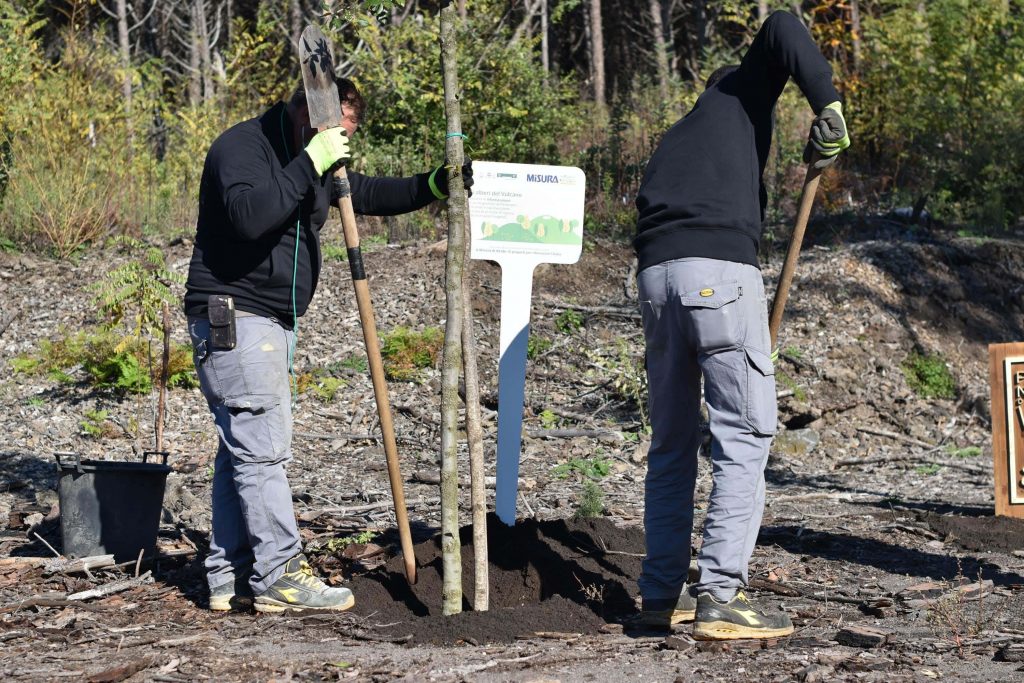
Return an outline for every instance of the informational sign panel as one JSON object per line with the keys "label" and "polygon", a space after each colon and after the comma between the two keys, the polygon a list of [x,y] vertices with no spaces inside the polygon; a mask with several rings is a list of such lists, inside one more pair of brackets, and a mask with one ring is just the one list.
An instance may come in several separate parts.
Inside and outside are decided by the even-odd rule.
{"label": "informational sign panel", "polygon": [[992,437],[994,461],[996,515],[1024,518],[1024,343],[989,344],[992,425],[993,433]]}
{"label": "informational sign panel", "polygon": [[585,186],[585,175],[579,168],[475,161],[473,194],[469,201],[472,226],[471,237],[471,258],[498,262],[502,270],[496,496],[495,504],[497,516],[507,525],[514,525],[517,491],[533,271],[539,263],[575,264],[582,251]]}

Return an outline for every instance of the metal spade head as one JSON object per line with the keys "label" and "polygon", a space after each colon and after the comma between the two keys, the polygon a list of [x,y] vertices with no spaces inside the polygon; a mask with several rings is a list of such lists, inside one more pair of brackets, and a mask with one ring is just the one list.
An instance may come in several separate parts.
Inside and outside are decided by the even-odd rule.
{"label": "metal spade head", "polygon": [[308,25],[302,33],[299,42],[301,69],[311,127],[321,130],[342,125],[342,111],[335,79],[334,64],[331,44],[316,25]]}

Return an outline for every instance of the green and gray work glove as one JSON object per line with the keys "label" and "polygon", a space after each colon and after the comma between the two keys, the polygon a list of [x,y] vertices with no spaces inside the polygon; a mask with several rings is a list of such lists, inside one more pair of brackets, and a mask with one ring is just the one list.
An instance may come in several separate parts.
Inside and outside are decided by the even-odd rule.
{"label": "green and gray work glove", "polygon": [[332,170],[351,157],[349,146],[349,141],[344,128],[339,126],[327,129],[316,134],[305,148],[318,175],[322,175]]}
{"label": "green and gray work glove", "polygon": [[[446,160],[444,165],[433,170],[428,177],[428,183],[431,190],[436,199],[447,199],[449,192],[449,188],[448,183],[450,166]],[[465,157],[465,161],[462,167],[462,178],[467,197],[471,197],[472,193],[471,187],[474,184],[472,166],[472,161],[469,157]]]}
{"label": "green and gray work glove", "polygon": [[803,158],[805,163],[811,163],[815,150],[819,157],[814,163],[816,168],[821,169],[833,163],[840,152],[850,147],[850,140],[842,110],[842,103],[837,101],[825,106],[812,122],[808,142],[805,148]]}

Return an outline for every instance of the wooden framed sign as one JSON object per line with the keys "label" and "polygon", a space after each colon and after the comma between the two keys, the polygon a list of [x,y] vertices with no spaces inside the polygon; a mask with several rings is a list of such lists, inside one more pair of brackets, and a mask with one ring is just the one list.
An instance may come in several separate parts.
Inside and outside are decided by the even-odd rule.
{"label": "wooden framed sign", "polygon": [[472,218],[471,258],[496,261],[502,269],[501,298],[498,423],[495,510],[500,520],[510,526],[515,524],[516,504],[533,274],[535,267],[542,263],[571,264],[579,260],[582,250],[585,189],[585,176],[580,168],[479,161],[475,161],[473,194],[469,201]]}
{"label": "wooden framed sign", "polygon": [[989,344],[992,429],[992,443],[994,460],[995,504],[996,515],[1024,518],[1024,343]]}

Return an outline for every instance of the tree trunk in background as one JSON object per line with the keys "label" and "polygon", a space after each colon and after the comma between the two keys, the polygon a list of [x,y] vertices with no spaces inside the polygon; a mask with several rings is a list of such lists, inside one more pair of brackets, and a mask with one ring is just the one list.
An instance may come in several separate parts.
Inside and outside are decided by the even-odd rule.
{"label": "tree trunk in background", "polygon": [[204,102],[213,99],[215,92],[213,73],[212,47],[210,31],[208,24],[209,14],[206,0],[196,0],[198,28],[199,34],[199,49],[203,92],[202,97]]}
{"label": "tree trunk in background", "polygon": [[758,0],[758,22],[759,26],[764,22],[767,17],[769,13],[769,6],[767,0]]}
{"label": "tree trunk in background", "polygon": [[200,25],[197,21],[197,3],[193,3],[189,10],[189,55],[188,72],[189,82],[188,89],[189,101],[192,106],[198,106],[202,100],[201,60],[200,55],[200,39],[199,34],[201,30]]}
{"label": "tree trunk in background", "polygon": [[670,76],[668,50],[663,19],[664,15],[664,8],[662,0],[650,0],[650,11],[652,23],[653,40],[656,62],[657,80],[659,88],[659,95],[663,104],[668,102],[670,97]]}
{"label": "tree trunk in background", "polygon": [[442,613],[448,616],[462,611],[461,547],[459,538],[457,443],[459,402],[458,387],[459,371],[462,365],[463,288],[465,248],[466,195],[462,180],[461,170],[464,160],[462,137],[456,134],[462,132],[457,71],[457,51],[455,31],[456,11],[452,3],[444,3],[440,11],[440,35],[445,107],[447,125],[446,156],[451,167],[449,172],[448,233],[445,286],[446,296],[446,319],[442,366],[441,430],[441,539],[443,574],[442,599]]}
{"label": "tree trunk in background", "polygon": [[855,74],[859,74],[861,63],[861,25],[858,0],[850,0],[850,13],[852,42],[853,60],[853,70]]}
{"label": "tree trunk in background", "polygon": [[290,14],[289,18],[290,28],[290,41],[297,59],[299,54],[299,49],[298,44],[304,25],[302,14],[302,9],[301,0],[292,0],[290,6]]}
{"label": "tree trunk in background", "polygon": [[601,0],[588,0],[590,33],[591,37],[590,46],[590,59],[592,66],[593,88],[594,102],[602,113],[606,107],[606,97],[604,47],[603,29],[601,9]]}
{"label": "tree trunk in background", "polygon": [[548,4],[548,0],[542,0],[541,7],[541,56],[542,66],[545,76],[545,86],[547,86],[547,77],[550,72],[550,63],[548,25],[549,9]]}
{"label": "tree trunk in background", "polygon": [[127,7],[127,0],[117,0],[116,6],[119,55],[123,72],[122,81],[122,95],[124,100],[127,132],[127,148],[130,156],[134,141],[134,129],[132,119],[132,84],[131,61]]}

